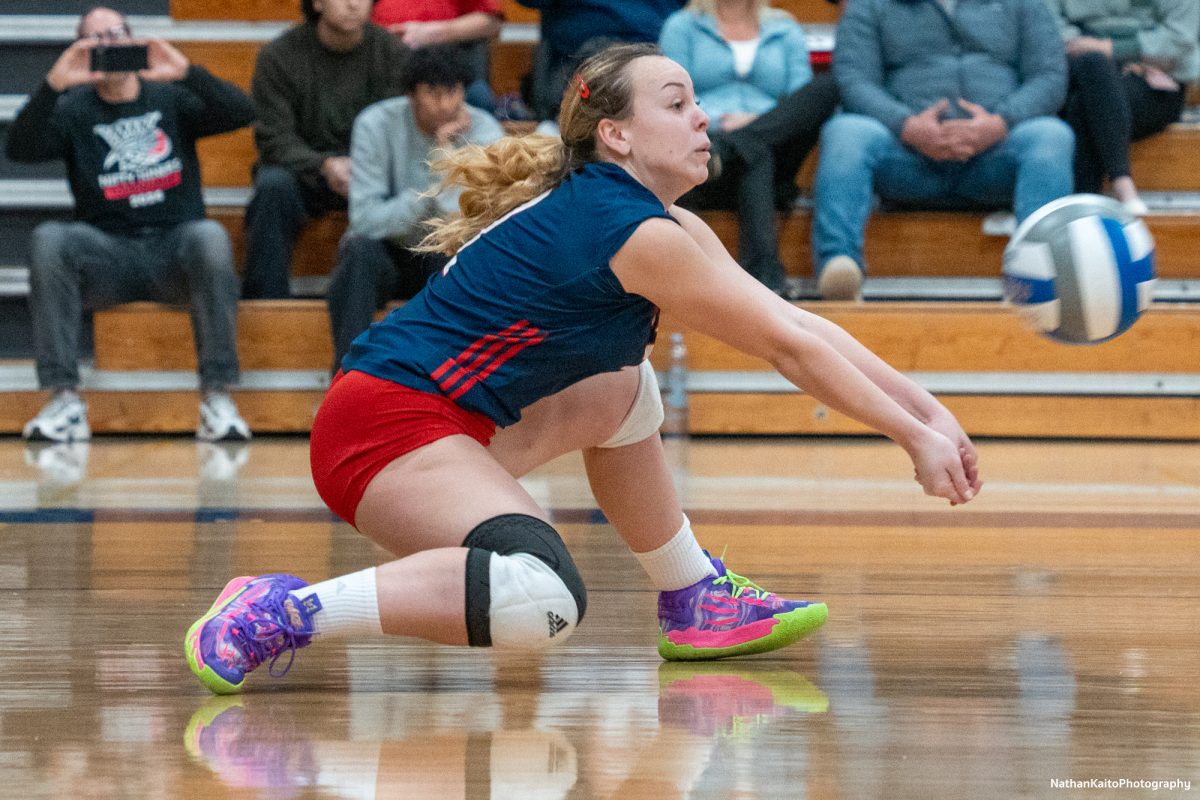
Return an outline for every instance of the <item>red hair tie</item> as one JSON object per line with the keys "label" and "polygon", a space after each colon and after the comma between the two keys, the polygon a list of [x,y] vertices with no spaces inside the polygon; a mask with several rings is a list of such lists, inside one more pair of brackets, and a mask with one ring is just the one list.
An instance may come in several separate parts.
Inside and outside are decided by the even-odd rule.
{"label": "red hair tie", "polygon": [[581,75],[577,74],[575,77],[579,85],[579,95],[581,99],[585,100],[590,97],[590,90],[586,83]]}

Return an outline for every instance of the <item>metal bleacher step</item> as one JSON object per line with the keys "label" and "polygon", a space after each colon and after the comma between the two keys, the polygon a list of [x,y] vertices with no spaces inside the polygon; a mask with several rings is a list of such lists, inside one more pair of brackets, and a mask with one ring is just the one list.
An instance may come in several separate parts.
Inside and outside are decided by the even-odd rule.
{"label": "metal bleacher step", "polygon": [[[1180,397],[1194,398],[1200,395],[1200,374],[1144,374],[1140,373],[1004,372],[908,372],[907,376],[935,395],[1034,396],[1058,396]],[[776,372],[755,373],[751,372],[696,371],[687,373],[687,393],[780,394],[797,394],[801,391]],[[660,384],[668,379],[667,373],[660,373]]]}
{"label": "metal bleacher step", "polygon": [[[0,179],[0,209],[13,208],[70,208],[73,203],[66,179]],[[1160,216],[1200,216],[1200,191],[1150,191],[1142,192],[1141,196],[1150,208],[1149,218]],[[213,186],[203,188],[206,205],[213,206],[244,207],[249,201],[251,191],[249,186]],[[803,196],[796,204],[796,211],[807,213],[811,207],[811,200]]]}
{"label": "metal bleacher step", "polygon": [[[1200,370],[1196,368],[1193,343],[1200,341],[1200,318],[1190,307],[1169,303],[1156,304],[1130,331],[1111,341],[1089,347],[1069,346],[1035,335],[1002,303],[966,301],[952,304],[921,302],[869,303],[816,303],[805,306],[841,325],[873,351],[941,399],[973,436],[1005,436],[1200,439]],[[685,392],[688,404],[686,431],[696,434],[861,434],[869,431],[794,388],[767,364],[664,316],[659,337],[681,332],[688,350]],[[668,354],[657,348],[651,358],[670,394]]]}
{"label": "metal bleacher step", "polygon": [[[135,392],[146,393],[169,392],[195,392],[200,390],[196,370],[102,370],[89,363],[80,362],[80,389],[89,392]],[[260,369],[243,371],[238,389],[242,391],[325,391],[329,382],[329,371],[324,369],[297,370]],[[0,363],[0,393],[38,391],[35,368],[31,362],[19,363]]]}
{"label": "metal bleacher step", "polygon": [[[1007,436],[1200,439],[1200,376],[1195,368],[1193,343],[1200,340],[1200,316],[1177,304],[1158,304],[1126,334],[1102,345],[1081,348],[1058,344],[1032,334],[1009,309],[996,302],[956,303],[814,303],[810,308],[842,325],[882,357],[932,391],[956,413],[973,436]],[[83,374],[96,432],[185,432],[195,426],[196,383],[186,311],[151,304],[134,304],[97,315],[96,359]],[[701,434],[860,434],[868,431],[783,382],[767,365],[664,316],[660,333],[683,332],[689,353],[685,388],[690,410],[686,430]],[[308,301],[244,303],[238,341],[247,377],[237,389],[238,404],[256,432],[306,432],[326,384],[329,344],[323,303]],[[0,432],[17,432],[45,398],[36,388],[32,366],[27,362],[0,367]],[[660,347],[652,357],[660,373],[667,367]]]}
{"label": "metal bleacher step", "polygon": [[[75,18],[98,4],[92,0],[4,0],[3,7],[4,14],[12,16],[25,15],[33,17],[60,16]],[[121,10],[128,15],[141,16],[147,15],[164,16],[171,14],[172,0],[124,0],[120,5]]]}

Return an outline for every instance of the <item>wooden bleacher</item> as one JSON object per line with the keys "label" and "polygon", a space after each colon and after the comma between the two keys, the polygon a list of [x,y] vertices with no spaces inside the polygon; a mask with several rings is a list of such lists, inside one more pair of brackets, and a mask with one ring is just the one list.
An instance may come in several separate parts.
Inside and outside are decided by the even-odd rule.
{"label": "wooden bleacher", "polygon": [[[1057,345],[1032,334],[1001,304],[961,302],[805,303],[805,307],[834,319],[900,369],[926,376],[945,389],[937,392],[973,435],[1200,438],[1200,398],[1143,391],[1146,382],[1196,379],[1200,316],[1190,304],[1158,304],[1129,332],[1110,343],[1086,348]],[[186,312],[141,302],[119,307],[95,316],[95,369],[104,374],[147,375],[146,390],[96,389],[88,391],[91,422],[96,432],[189,432],[196,426],[196,391],[184,388],[155,388],[151,375],[185,375],[196,368]],[[255,377],[236,397],[253,430],[260,432],[306,432],[322,394],[317,377],[328,372],[331,355],[327,314],[321,300],[243,301],[238,325],[243,368]],[[689,350],[689,367],[699,389],[690,393],[690,429],[697,433],[862,433],[861,427],[797,393],[780,390],[766,366],[693,331],[684,331]],[[910,212],[874,214],[866,235],[872,277],[997,278],[1004,239],[982,235],[980,214]],[[1146,191],[1189,192],[1200,190],[1200,165],[1194,158],[1200,126],[1181,125],[1134,147],[1134,173]],[[1147,219],[1158,245],[1160,276],[1200,281],[1200,263],[1194,251],[1200,216],[1158,213]],[[249,129],[206,140],[200,147],[206,187],[248,188],[255,149]],[[295,0],[172,0],[172,17],[178,20],[282,21],[297,18]],[[192,60],[247,88],[260,43],[207,41],[179,45]],[[293,276],[326,275],[345,224],[345,215],[333,215],[307,228],[296,251]],[[521,39],[497,43],[493,50],[492,83],[500,93],[513,91],[529,64],[532,42]],[[809,213],[800,209],[781,224],[781,255],[794,276],[810,276]],[[0,392],[0,432],[15,433],[45,399],[39,392]],[[776,1],[803,22],[831,23],[837,10],[824,0]],[[241,264],[243,206],[231,204],[212,206],[209,214],[229,228]],[[708,212],[704,216],[731,250],[736,249],[737,219],[730,212]],[[1134,387],[1124,396],[1085,388],[1106,376]],[[506,7],[509,23],[536,25],[536,13],[508,1]],[[970,390],[972,375],[984,384],[1000,378],[1011,390]],[[813,159],[798,177],[802,188],[811,189]],[[665,318],[663,338],[679,327]],[[661,370],[665,354],[660,347],[654,359]],[[297,372],[307,377],[288,384]]]}
{"label": "wooden bleacher", "polygon": [[[1194,439],[1200,437],[1200,397],[1150,391],[1146,388],[1196,380],[1195,353],[1200,345],[1200,316],[1190,304],[1158,304],[1127,333],[1105,344],[1079,348],[1053,343],[1026,330],[1013,312],[996,303],[808,303],[805,307],[837,322],[894,366],[935,385],[935,393],[953,410],[973,436],[1001,436]],[[95,315],[95,369],[116,374],[147,374],[146,391],[96,390],[88,392],[93,429],[99,432],[185,432],[195,427],[195,391],[184,389],[155,389],[150,375],[195,370],[188,313],[150,303],[134,303]],[[864,434],[860,425],[781,385],[768,365],[665,318],[659,332],[663,339],[681,329],[689,348],[690,381],[697,381],[697,390],[689,392],[691,432],[701,434]],[[262,387],[271,374],[324,373],[330,365],[328,317],[320,300],[243,301],[239,323],[239,348],[244,370],[256,373]],[[310,376],[309,385],[297,388],[248,388],[237,391],[238,403],[251,426],[258,432],[305,432],[323,393]],[[40,404],[40,394],[0,392],[0,432],[16,432]],[[1099,380],[1132,387],[1122,395],[1088,389]],[[666,369],[664,348],[655,350],[655,367]]]}
{"label": "wooden bleacher", "polygon": [[[1196,349],[1200,342],[1200,314],[1188,304],[1157,304],[1126,333],[1109,342],[1088,347],[1056,344],[1027,330],[1014,312],[997,303],[807,303],[804,307],[839,324],[898,370],[921,377],[952,411],[972,436],[1200,439],[1200,396],[1134,395],[1158,381],[1167,386],[1174,380],[1196,385]],[[661,338],[681,330],[688,347],[689,380],[710,384],[706,391],[689,391],[689,431],[699,434],[851,434],[868,432],[861,424],[828,410],[808,396],[786,390],[768,365],[665,317],[660,327]],[[1103,391],[1087,391],[1099,381],[1129,386],[1126,397]],[[661,372],[667,368],[667,348],[657,348],[651,359]]]}
{"label": "wooden bleacher", "polygon": [[[874,276],[994,276],[1005,240],[981,234],[981,215],[956,213],[876,214],[868,228],[866,257]],[[1140,187],[1147,192],[1188,192],[1200,190],[1200,168],[1193,155],[1200,147],[1200,125],[1177,124],[1164,133],[1133,145],[1133,168]],[[203,182],[210,187],[248,187],[255,154],[251,130],[246,129],[200,142]],[[1200,221],[1190,212],[1156,215],[1148,221],[1159,245],[1158,269],[1163,277],[1198,278],[1191,238],[1200,231]],[[173,0],[172,13],[178,19],[285,20],[295,18],[295,4],[289,0],[258,0],[239,4],[224,0]],[[259,44],[243,42],[192,42],[179,45],[190,58],[209,67],[217,74],[248,89]],[[344,227],[344,217],[335,216],[306,232],[293,274],[304,276],[325,274],[333,262],[337,241]],[[794,276],[812,274],[808,240],[810,217],[803,211],[782,222],[780,254]],[[514,91],[529,63],[532,44],[523,42],[494,49],[492,80],[498,91]],[[773,4],[787,9],[803,22],[835,22],[836,8],[824,0],[778,0]],[[706,215],[728,247],[736,252],[736,216],[717,212]],[[211,214],[226,226],[240,249],[242,208],[238,207],[213,207]],[[505,11],[510,22],[535,23],[537,13],[508,0]],[[797,179],[803,191],[811,190],[816,157],[810,158]],[[921,243],[953,241],[955,248],[926,247]]]}

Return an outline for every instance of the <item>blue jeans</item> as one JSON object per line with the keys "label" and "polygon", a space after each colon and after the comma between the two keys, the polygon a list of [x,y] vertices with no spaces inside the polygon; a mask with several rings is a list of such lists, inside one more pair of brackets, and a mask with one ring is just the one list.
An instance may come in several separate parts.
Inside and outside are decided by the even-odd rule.
{"label": "blue jeans", "polygon": [[74,388],[78,386],[79,333],[84,309],[97,310],[136,300],[148,300],[189,307],[202,389],[225,389],[237,383],[239,374],[236,334],[238,287],[230,241],[225,229],[213,220],[198,220],[134,236],[112,235],[84,222],[44,222],[32,232],[29,304],[32,318],[38,381],[42,388]]}
{"label": "blue jeans", "polygon": [[417,253],[388,241],[347,233],[339,243],[338,260],[328,291],[327,299],[334,346],[333,372],[337,371],[353,340],[371,325],[376,311],[392,299],[409,299],[419,292],[431,276],[445,266],[447,258],[441,254]]}
{"label": "blue jeans", "polygon": [[1013,207],[1018,222],[1048,202],[1073,192],[1074,134],[1064,122],[1054,117],[1036,117],[1017,124],[1001,142],[966,162],[936,162],[907,147],[881,122],[865,115],[838,114],[823,127],[820,144],[820,158],[815,185],[815,208],[812,238],[814,260],[817,270],[832,257],[846,254],[863,267],[864,230],[875,193],[885,200],[913,205]]}
{"label": "blue jeans", "polygon": [[312,175],[299,176],[286,167],[261,163],[256,169],[252,196],[245,214],[245,271],[242,295],[247,299],[285,299],[290,297],[289,278],[291,261],[295,244],[305,224],[334,210],[344,210],[347,206],[346,199],[332,191],[321,177]]}

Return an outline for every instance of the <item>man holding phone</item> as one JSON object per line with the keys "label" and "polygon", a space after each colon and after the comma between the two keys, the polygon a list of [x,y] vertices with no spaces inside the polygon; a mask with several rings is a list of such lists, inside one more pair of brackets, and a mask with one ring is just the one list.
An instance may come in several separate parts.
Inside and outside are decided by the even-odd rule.
{"label": "man holding phone", "polygon": [[195,142],[201,137],[231,131],[253,122],[255,108],[244,92],[193,64],[179,51],[161,39],[133,40],[124,15],[100,6],[81,17],[76,41],[61,55],[9,129],[6,156],[16,162],[65,161],[75,205],[73,222],[46,221],[34,230],[30,250],[31,286],[30,301],[39,385],[53,392],[49,403],[24,427],[24,438],[68,442],[90,438],[85,403],[78,393],[79,332],[84,308],[98,309],[135,300],[150,300],[190,306],[203,395],[197,437],[203,440],[247,439],[251,434],[228,392],[240,377],[235,337],[238,289],[230,240],[220,223],[206,219]]}

